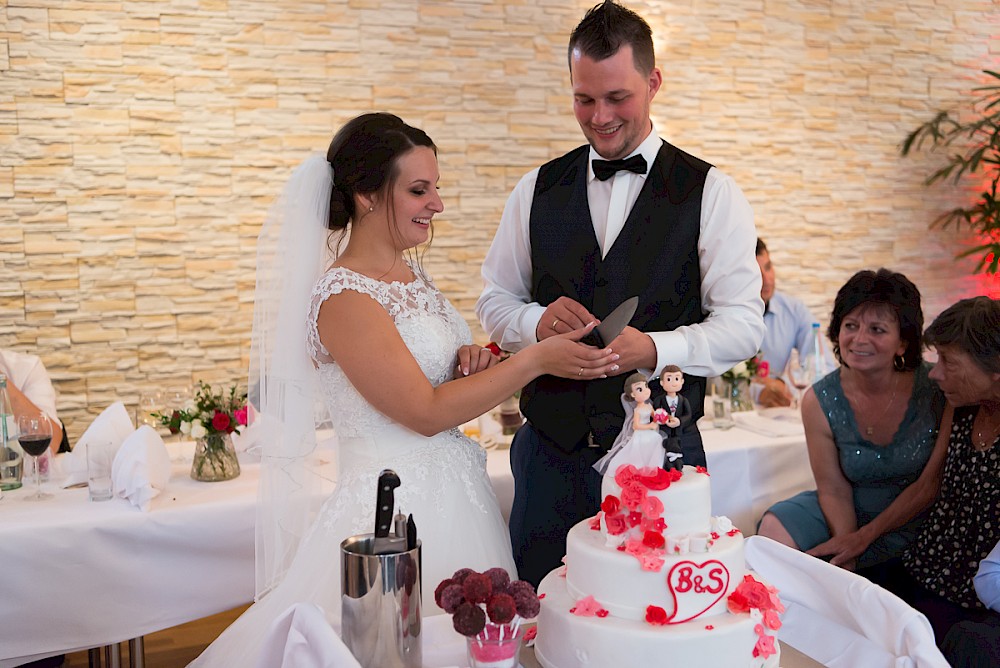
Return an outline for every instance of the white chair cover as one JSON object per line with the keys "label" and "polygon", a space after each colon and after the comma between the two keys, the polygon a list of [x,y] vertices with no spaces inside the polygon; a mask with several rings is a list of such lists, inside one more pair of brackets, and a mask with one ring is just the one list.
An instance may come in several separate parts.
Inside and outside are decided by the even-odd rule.
{"label": "white chair cover", "polygon": [[311,603],[299,603],[292,606],[273,622],[267,634],[257,662],[257,668],[362,668],[327,620],[321,607]]}
{"label": "white chair cover", "polygon": [[745,553],[747,566],[779,590],[779,595],[786,608],[777,637],[829,668],[883,667],[888,668],[949,668],[947,662],[936,646],[932,628],[926,618],[892,593],[855,574],[761,536],[752,536],[746,540]]}

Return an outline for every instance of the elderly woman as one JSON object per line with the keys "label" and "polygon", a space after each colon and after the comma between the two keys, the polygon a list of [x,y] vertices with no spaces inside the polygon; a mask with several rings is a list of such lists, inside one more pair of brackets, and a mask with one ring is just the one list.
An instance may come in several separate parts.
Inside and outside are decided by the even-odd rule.
{"label": "elderly woman", "polygon": [[950,404],[942,424],[942,431],[947,437],[947,452],[939,494],[930,511],[928,518],[904,557],[907,572],[914,581],[912,590],[898,592],[929,617],[939,642],[956,622],[983,620],[989,616],[974,587],[974,578],[980,565],[1000,539],[1000,384],[1000,303],[984,296],[959,301],[936,318],[925,334],[927,344],[936,348],[939,360],[931,373]]}
{"label": "elderly woman", "polygon": [[944,407],[943,398],[928,376],[930,367],[922,362],[922,315],[919,290],[904,275],[884,269],[860,271],[848,280],[836,295],[828,334],[841,367],[814,384],[802,399],[802,414],[808,450],[817,489],[777,503],[765,513],[757,532],[818,557],[831,557],[831,563],[878,579],[889,564],[896,563],[916,534],[922,513],[935,497],[945,443],[936,444],[939,423]]}

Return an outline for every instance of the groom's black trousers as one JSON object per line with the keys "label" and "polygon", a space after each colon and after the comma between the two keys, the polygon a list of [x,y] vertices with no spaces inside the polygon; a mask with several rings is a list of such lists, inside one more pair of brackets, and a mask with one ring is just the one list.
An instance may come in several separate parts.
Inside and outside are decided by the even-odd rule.
{"label": "groom's black trousers", "polygon": [[601,476],[592,466],[606,452],[603,448],[588,447],[584,441],[573,453],[567,453],[550,443],[529,424],[525,423],[517,432],[511,445],[511,465],[515,486],[509,524],[513,553],[519,577],[536,586],[548,572],[560,566],[566,551],[566,537],[570,528],[579,522],[596,514],[600,505]]}

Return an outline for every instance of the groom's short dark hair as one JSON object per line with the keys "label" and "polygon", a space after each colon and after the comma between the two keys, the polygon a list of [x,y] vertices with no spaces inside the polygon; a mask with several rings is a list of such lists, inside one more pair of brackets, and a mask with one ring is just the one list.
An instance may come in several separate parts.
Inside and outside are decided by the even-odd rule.
{"label": "groom's short dark hair", "polygon": [[579,49],[581,53],[599,62],[613,56],[626,44],[631,45],[635,69],[646,76],[656,67],[651,28],[643,18],[633,11],[611,0],[606,0],[588,10],[571,35],[568,47],[568,58],[572,72],[572,56],[574,49]]}

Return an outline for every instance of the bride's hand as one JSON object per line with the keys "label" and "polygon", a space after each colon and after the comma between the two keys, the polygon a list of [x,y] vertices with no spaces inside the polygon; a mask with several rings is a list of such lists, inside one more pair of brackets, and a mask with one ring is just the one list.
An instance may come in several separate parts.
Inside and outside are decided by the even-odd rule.
{"label": "bride's hand", "polygon": [[471,375],[489,368],[499,363],[499,360],[489,349],[474,345],[463,345],[457,350],[458,360],[458,364],[456,370],[456,377],[467,376]]}
{"label": "bride's hand", "polygon": [[592,331],[597,322],[592,322],[583,327],[566,333],[551,336],[536,345],[540,359],[540,367],[548,374],[569,379],[582,379],[587,380],[614,375],[619,369],[617,362],[619,356],[610,348],[600,348],[580,343],[581,339]]}

